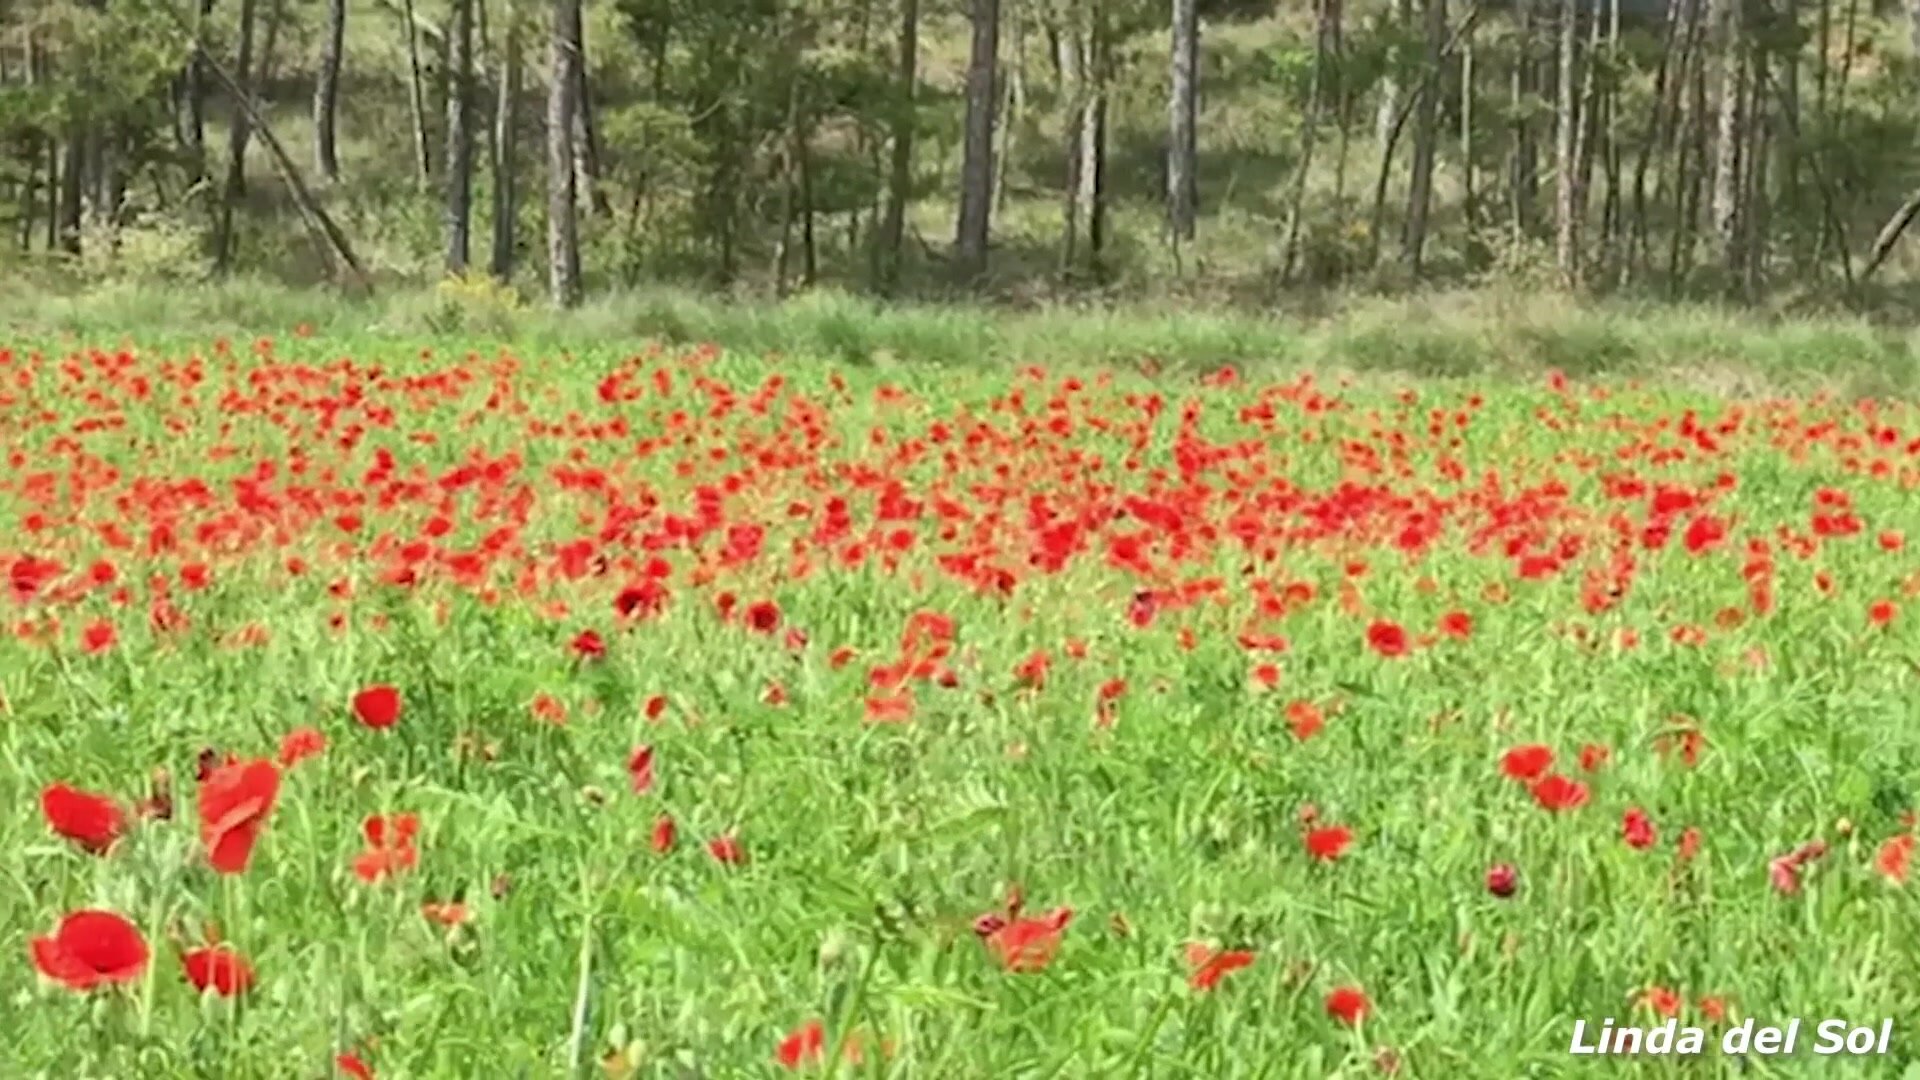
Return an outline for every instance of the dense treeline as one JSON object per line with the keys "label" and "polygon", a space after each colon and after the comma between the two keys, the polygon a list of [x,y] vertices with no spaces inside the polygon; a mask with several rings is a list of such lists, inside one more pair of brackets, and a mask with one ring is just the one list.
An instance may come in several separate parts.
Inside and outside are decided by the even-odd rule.
{"label": "dense treeline", "polygon": [[789,290],[827,283],[879,293],[974,290],[1003,295],[1215,283],[1256,298],[1294,288],[1466,280],[1486,273],[1531,274],[1568,289],[1758,298],[1900,278],[1898,233],[1920,205],[1920,73],[1912,60],[1920,13],[1848,0],[1306,0],[599,0],[0,0],[0,212],[17,265],[83,276],[259,273],[360,282],[447,272],[534,285],[565,305],[596,284],[699,280]]}

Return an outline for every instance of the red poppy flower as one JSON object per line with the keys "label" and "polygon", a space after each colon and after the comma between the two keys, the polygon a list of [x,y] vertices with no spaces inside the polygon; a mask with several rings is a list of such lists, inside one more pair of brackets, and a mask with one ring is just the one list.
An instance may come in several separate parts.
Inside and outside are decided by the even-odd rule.
{"label": "red poppy flower", "polygon": [[1550,773],[1533,784],[1530,790],[1537,804],[1550,811],[1559,811],[1577,809],[1588,801],[1590,792],[1586,784],[1555,773]]}
{"label": "red poppy flower", "polygon": [[349,1052],[336,1055],[335,1066],[342,1073],[354,1080],[375,1080],[375,1075],[372,1069],[356,1054]]}
{"label": "red poppy flower", "polygon": [[1305,833],[1305,845],[1310,855],[1316,859],[1324,861],[1333,861],[1338,859],[1353,840],[1351,830],[1344,826],[1335,825],[1326,827],[1310,829]]}
{"label": "red poppy flower", "polygon": [[187,980],[201,993],[211,990],[221,997],[230,997],[248,992],[255,983],[255,971],[246,958],[227,945],[215,945],[182,953],[181,960]]}
{"label": "red poppy flower", "polygon": [[976,922],[975,931],[1009,972],[1034,972],[1044,969],[1056,956],[1065,929],[1074,915],[1072,908],[1061,906],[1039,918],[1018,918],[1006,919],[996,915],[985,916]]}
{"label": "red poppy flower", "polygon": [[[797,1027],[782,1040],[776,1051],[775,1061],[791,1071],[819,1065],[825,1056],[826,1040],[824,1023],[817,1019],[812,1019]],[[862,1062],[864,1055],[860,1032],[854,1032],[844,1041],[841,1051],[842,1062],[857,1066]],[[890,1045],[882,1043],[882,1053],[890,1053]]]}
{"label": "red poppy flower", "polygon": [[656,819],[652,828],[650,838],[650,846],[655,853],[664,855],[672,851],[676,842],[677,827],[673,817],[663,814]]}
{"label": "red poppy flower", "polygon": [[1324,715],[1321,709],[1312,703],[1305,701],[1294,701],[1287,706],[1286,712],[1287,722],[1297,740],[1305,741],[1321,730],[1324,725]]}
{"label": "red poppy flower", "polygon": [[749,605],[745,613],[745,621],[749,628],[760,633],[771,634],[778,628],[781,616],[780,608],[772,600],[762,600]]}
{"label": "red poppy flower", "polygon": [[389,815],[371,815],[363,821],[363,833],[368,847],[353,860],[354,873],[364,882],[374,885],[385,878],[416,867],[419,855],[414,841],[419,827],[418,817],[410,812]]}
{"label": "red poppy flower", "polygon": [[636,794],[644,794],[652,788],[654,780],[654,751],[652,745],[644,745],[633,749],[627,763],[631,789]]}
{"label": "red poppy flower", "polygon": [[1405,655],[1409,648],[1409,640],[1404,628],[1390,621],[1378,620],[1369,625],[1366,632],[1367,643],[1376,652],[1382,656],[1391,658]]}
{"label": "red poppy flower", "polygon": [[302,726],[287,733],[282,740],[277,760],[282,768],[290,768],[308,757],[316,756],[324,751],[326,744],[325,735],[314,727]]}
{"label": "red poppy flower", "polygon": [[89,654],[98,654],[110,650],[116,641],[117,635],[113,622],[102,619],[89,623],[82,631],[81,642],[82,650]]}
{"label": "red poppy flower", "polygon": [[1252,965],[1256,956],[1251,950],[1227,949],[1214,949],[1199,942],[1187,945],[1186,953],[1188,964],[1193,970],[1189,979],[1189,986],[1196,991],[1208,991],[1214,989],[1226,974]]}
{"label": "red poppy flower", "polygon": [[1909,873],[1909,866],[1916,841],[1912,834],[1900,834],[1885,841],[1878,850],[1876,857],[1876,869],[1895,885],[1904,885]]}
{"label": "red poppy flower", "polygon": [[1630,847],[1643,850],[1652,846],[1656,841],[1656,831],[1654,825],[1645,813],[1637,807],[1631,807],[1624,812],[1622,826],[1623,838]]}
{"label": "red poppy flower", "polygon": [[1360,988],[1348,986],[1334,989],[1325,998],[1325,1009],[1330,1016],[1350,1026],[1358,1025],[1361,1020],[1370,1009],[1370,1001]]}
{"label": "red poppy flower", "polygon": [[382,729],[391,727],[399,718],[401,711],[401,696],[395,687],[383,684],[371,686],[356,693],[352,700],[352,709],[358,721],[369,728]]}
{"label": "red poppy flower", "polygon": [[151,956],[147,944],[137,929],[122,916],[109,911],[89,909],[65,915],[52,935],[34,937],[30,943],[30,953],[39,972],[73,990],[84,991],[103,984],[128,983],[141,977]]}
{"label": "red poppy flower", "polygon": [[795,1070],[818,1063],[823,1058],[825,1042],[825,1032],[823,1023],[817,1019],[807,1021],[782,1040],[776,1052],[776,1061],[787,1069]]}
{"label": "red poppy flower", "polygon": [[1517,781],[1529,782],[1538,778],[1551,768],[1555,755],[1549,747],[1537,744],[1529,744],[1510,749],[1502,758],[1502,771],[1509,777]]}
{"label": "red poppy flower", "polygon": [[209,771],[199,787],[199,811],[201,837],[211,864],[217,872],[229,874],[241,873],[246,869],[254,846],[274,807],[280,784],[280,771],[272,761],[258,760],[244,763],[231,762]]}
{"label": "red poppy flower", "polygon": [[1681,862],[1689,861],[1698,853],[1704,837],[1698,828],[1690,826],[1683,830],[1677,848],[1677,859]]}
{"label": "red poppy flower", "polygon": [[714,859],[726,865],[741,865],[747,861],[747,855],[744,848],[731,832],[709,840],[707,845],[709,852]]}
{"label": "red poppy flower", "polygon": [[41,800],[43,812],[53,831],[93,854],[105,854],[126,831],[128,819],[120,806],[109,797],[81,790],[57,781],[43,789]]}
{"label": "red poppy flower", "polygon": [[1670,1017],[1677,1016],[1684,1001],[1679,995],[1670,989],[1655,986],[1644,990],[1640,1004],[1663,1016]]}
{"label": "red poppy flower", "polygon": [[583,659],[589,660],[603,658],[606,653],[605,641],[597,631],[589,628],[581,631],[571,642],[571,650]]}

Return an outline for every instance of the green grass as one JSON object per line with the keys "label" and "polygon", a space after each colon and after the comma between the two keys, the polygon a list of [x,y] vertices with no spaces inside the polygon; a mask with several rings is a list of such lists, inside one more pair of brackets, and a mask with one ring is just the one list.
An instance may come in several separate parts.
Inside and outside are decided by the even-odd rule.
{"label": "green grass", "polygon": [[[1895,1019],[1892,1060],[1752,1062],[1749,1072],[1887,1075],[1913,1061],[1915,906],[1873,868],[1914,799],[1913,612],[1870,626],[1871,603],[1910,604],[1913,552],[1880,534],[1919,536],[1911,410],[1801,398],[1731,403],[1720,386],[1632,386],[1617,376],[1697,349],[1769,376],[1818,378],[1906,350],[1844,324],[1760,331],[1702,315],[1649,324],[1604,314],[1496,323],[1445,315],[1308,323],[909,311],[864,321],[852,301],[818,299],[775,310],[664,300],[645,310],[504,316],[506,337],[408,323],[406,310],[207,291],[78,300],[21,315],[1,386],[3,556],[54,559],[66,569],[0,639],[0,819],[11,1075],[308,1077],[353,1047],[385,1078],[583,1075],[619,1049],[641,1076],[771,1075],[781,1038],[820,1017],[829,1047],[862,1030],[872,1076],[1375,1076],[1384,1051],[1411,1077],[1562,1076],[1574,1020],[1642,1018],[1648,988],[1729,1000],[1733,1017]],[[200,852],[193,765],[202,748],[266,757],[299,725],[324,731],[326,751],[291,768],[247,872],[216,876]],[[36,980],[25,941],[89,905],[126,914],[155,947],[144,979],[84,996]],[[143,822],[103,859],[52,836],[34,804],[54,780],[133,801],[162,767],[174,776],[174,819]],[[863,723],[873,670],[899,661],[914,612],[953,618],[952,684],[914,680],[910,723]],[[1017,883],[1033,911],[1073,908],[1058,956],[1043,973],[1004,973],[969,928]],[[197,945],[207,919],[258,968],[258,987],[237,1004],[190,990],[166,935]],[[419,866],[374,886],[351,872],[366,815],[418,813]],[[1504,751],[1546,743],[1591,801],[1551,814],[1500,769]],[[1206,993],[1187,987],[1191,941],[1253,949],[1256,961]],[[623,623],[612,600],[658,556],[670,599],[659,616]],[[1832,845],[1792,897],[1769,888],[1768,862],[1817,837]],[[354,722],[351,696],[377,682],[399,687],[405,712],[384,732]],[[1642,542],[1657,486],[1701,498],[1657,550]],[[1858,535],[1813,538],[1810,515],[1822,486],[1850,494]],[[1304,808],[1355,833],[1342,859],[1316,863],[1301,841]],[[1549,358],[1610,374],[1560,393],[1508,369]],[[721,595],[779,605],[781,629],[764,635],[718,613]],[[637,335],[672,315],[677,339],[713,334],[728,350],[648,348]],[[1328,992],[1360,986],[1373,1008],[1357,1031],[1326,1015]],[[418,905],[461,897],[474,918],[454,934],[423,920]],[[1365,644],[1374,620],[1403,624],[1416,647],[1390,659]],[[1345,359],[1368,378],[1303,385],[1296,362]],[[1682,715],[1706,736],[1697,764],[1660,749]],[[1696,556],[1682,540],[1698,512],[1726,523],[1726,538]],[[158,577],[189,626],[166,633],[148,625]],[[657,784],[634,794],[625,765],[637,744],[654,747]],[[455,581],[446,555],[483,551],[489,589]],[[1286,712],[1297,701],[1325,712],[1325,730],[1298,739]],[[1495,862],[1518,867],[1518,893],[1492,897],[1483,876]],[[1254,359],[1241,382],[1202,381],[1192,367]],[[1650,850],[1622,842],[1629,807],[1658,828]],[[648,836],[662,813],[678,821],[679,849],[657,856]],[[733,829],[749,861],[725,867],[704,846]],[[585,628],[605,635],[607,656],[583,663],[568,645]],[[1472,616],[1471,636],[1425,640],[1451,611]],[[1173,370],[1094,365],[1163,349]],[[1128,619],[1138,589],[1160,590],[1150,626]],[[1108,555],[1137,539],[1149,572],[1120,569]],[[1040,687],[1015,672],[1039,650],[1052,660]],[[83,628],[113,623],[113,647],[87,652]],[[1627,1077],[1675,1072],[1653,1060],[1608,1065]],[[1100,688],[1119,678],[1110,727],[1097,722]],[[1753,612],[1749,578],[1771,581],[1773,607]],[[534,715],[540,694],[565,704],[563,725]],[[1705,841],[1691,862],[1674,850],[1688,827]],[[1575,761],[1587,744],[1611,750],[1590,773]],[[1742,575],[1757,540],[1771,568]],[[1734,1074],[1712,1054],[1689,1073]]]}
{"label": "green grass", "polygon": [[732,297],[664,288],[598,294],[579,309],[560,313],[480,279],[350,301],[328,292],[240,279],[214,284],[111,284],[79,292],[20,282],[0,298],[0,326],[15,336],[67,343],[129,340],[165,345],[287,337],[296,330],[386,347],[428,341],[446,348],[513,346],[560,350],[711,344],[745,355],[774,353],[862,365],[1009,366],[1035,358],[1072,366],[1145,365],[1196,370],[1231,364],[1264,371],[1297,369],[1442,378],[1501,376],[1532,378],[1552,368],[1574,375],[1638,378],[1737,398],[1822,387],[1849,396],[1902,396],[1920,386],[1920,339],[1907,329],[1849,314],[1771,314],[1698,305],[1581,302],[1539,291],[1493,288],[1391,299],[1305,295],[1294,308],[1261,315],[1170,297],[1154,304],[1005,307],[978,304],[884,303],[827,289],[777,301],[750,294]]}

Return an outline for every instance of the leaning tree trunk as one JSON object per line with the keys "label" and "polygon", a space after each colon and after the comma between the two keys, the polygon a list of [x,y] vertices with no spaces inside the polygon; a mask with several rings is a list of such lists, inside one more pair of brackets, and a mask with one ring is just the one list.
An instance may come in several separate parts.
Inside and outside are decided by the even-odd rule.
{"label": "leaning tree trunk", "polygon": [[970,0],[972,39],[966,83],[966,117],[956,230],[955,254],[956,270],[965,281],[976,281],[986,272],[992,191],[999,8],[999,0]]}
{"label": "leaning tree trunk", "polygon": [[346,0],[326,0],[326,18],[313,101],[315,162],[317,172],[327,181],[338,181],[339,175],[336,146],[336,121],[338,92],[346,16]]}
{"label": "leaning tree trunk", "polygon": [[1197,197],[1196,154],[1198,27],[1197,0],[1173,0],[1172,8],[1168,154],[1167,159],[1167,212],[1171,238],[1175,247],[1194,238]]}
{"label": "leaning tree trunk", "polygon": [[574,35],[579,25],[579,0],[553,0],[549,86],[547,109],[548,191],[547,249],[550,299],[556,307],[571,307],[579,303],[581,290],[578,236],[577,177],[574,156],[573,129],[580,80],[576,71],[580,62],[579,41]]}
{"label": "leaning tree trunk", "polygon": [[474,141],[473,70],[473,0],[453,0],[447,32],[449,75],[447,108],[445,198],[446,239],[445,268],[449,274],[463,274],[468,269],[471,237],[472,179]]}

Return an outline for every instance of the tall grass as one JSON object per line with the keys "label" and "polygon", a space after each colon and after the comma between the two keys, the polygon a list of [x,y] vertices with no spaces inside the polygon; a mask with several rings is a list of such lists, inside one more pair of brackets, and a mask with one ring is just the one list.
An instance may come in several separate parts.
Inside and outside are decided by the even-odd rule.
{"label": "tall grass", "polygon": [[146,343],[283,334],[302,328],[326,336],[457,339],[465,346],[510,344],[550,348],[621,342],[709,343],[743,354],[779,353],[856,363],[1091,365],[1153,362],[1174,372],[1227,364],[1440,377],[1495,375],[1528,377],[1553,368],[1570,374],[1648,377],[1739,395],[1823,386],[1848,394],[1903,397],[1915,388],[1919,334],[1876,326],[1859,316],[1766,316],[1716,307],[1578,302],[1564,297],[1499,289],[1323,303],[1311,314],[1262,314],[1161,304],[1018,309],[920,303],[889,305],[841,292],[817,291],[780,301],[655,288],[598,295],[576,311],[557,312],[485,284],[453,283],[430,290],[394,291],[366,300],[240,279],[193,286],[111,284],[73,294],[19,286],[0,294],[0,322],[13,342]]}

